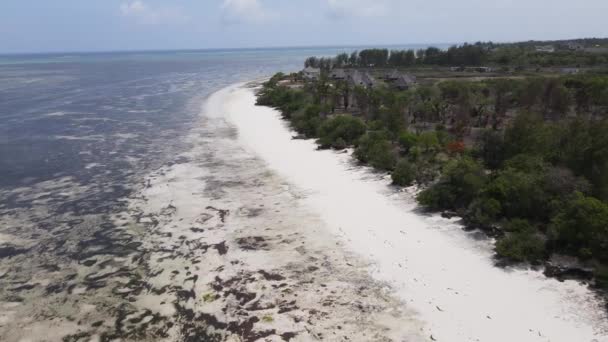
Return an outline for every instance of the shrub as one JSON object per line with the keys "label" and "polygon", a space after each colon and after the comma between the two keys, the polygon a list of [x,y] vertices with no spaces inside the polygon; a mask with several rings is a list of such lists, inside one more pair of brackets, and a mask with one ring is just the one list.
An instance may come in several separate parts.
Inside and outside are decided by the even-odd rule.
{"label": "shrub", "polygon": [[341,150],[346,149],[349,145],[345,140],[341,138],[337,138],[332,144],[331,147],[337,150]]}
{"label": "shrub", "polygon": [[435,136],[436,134],[439,145],[439,147],[444,146],[445,146],[454,140],[454,138],[448,131],[444,130],[436,130],[435,132]]}
{"label": "shrub", "polygon": [[501,213],[502,209],[501,204],[497,200],[492,198],[481,197],[474,200],[469,207],[467,213],[466,218],[469,224],[484,228],[491,226],[499,217]]}
{"label": "shrub", "polygon": [[605,290],[607,290],[608,288],[608,266],[600,264],[595,267],[594,273],[595,281],[596,286]]}
{"label": "shrub", "polygon": [[291,122],[294,129],[299,133],[303,134],[308,137],[312,137],[316,134],[319,127],[322,124],[323,120],[320,116],[321,107],[315,105],[309,105],[303,110],[297,112],[292,115]]}
{"label": "shrub", "polygon": [[453,210],[468,207],[473,200],[480,192],[486,182],[486,176],[481,166],[474,160],[468,157],[464,157],[448,163],[439,182],[419,194],[418,200],[422,205],[430,207],[432,209],[451,209]]}
{"label": "shrub", "polygon": [[325,121],[321,124],[318,130],[319,142],[323,147],[344,148],[348,145],[352,145],[356,143],[359,138],[365,133],[367,128],[364,122],[360,119],[350,116],[346,116],[338,116]]}
{"label": "shrub", "polygon": [[448,143],[446,147],[447,151],[451,154],[462,154],[465,150],[466,148],[464,142],[460,141],[455,141]]}
{"label": "shrub", "polygon": [[359,140],[359,144],[355,152],[355,157],[361,161],[367,163],[376,168],[383,170],[391,170],[394,168],[396,161],[396,157],[391,143],[387,140],[386,135],[382,132],[370,132],[365,135]]}
{"label": "shrub", "polygon": [[399,136],[398,140],[401,147],[405,152],[409,152],[411,148],[412,148],[417,145],[418,140],[418,136],[415,134],[410,132],[404,131]]}
{"label": "shrub", "polygon": [[519,232],[534,231],[534,228],[531,226],[529,221],[523,219],[515,218],[517,219],[513,219],[506,224],[504,225],[503,229],[508,232],[518,233]]}
{"label": "shrub", "polygon": [[526,154],[519,154],[506,161],[504,165],[505,168],[511,168],[520,171],[528,173],[537,173],[545,169],[546,165],[542,157],[534,155]]}
{"label": "shrub", "polygon": [[524,172],[510,168],[505,170],[500,171],[495,178],[490,181],[484,189],[484,194],[488,197],[493,198],[500,202],[502,207],[502,214],[508,217],[533,218],[536,219],[546,219],[549,213],[549,207],[550,197],[545,192],[543,188],[543,174],[537,174]]}
{"label": "shrub", "polygon": [[475,152],[484,162],[487,167],[491,169],[496,169],[500,167],[506,157],[505,145],[502,133],[491,130],[484,130],[479,136],[476,141]]}
{"label": "shrub", "polygon": [[429,183],[433,181],[438,177],[439,171],[439,165],[430,161],[425,158],[419,158],[415,164],[414,163],[415,169],[415,179],[417,183],[421,184],[425,184]]}
{"label": "shrub", "polygon": [[557,214],[552,221],[549,233],[550,238],[554,241],[557,250],[584,258],[594,257],[604,262],[608,261],[608,204],[592,197],[586,197],[580,193],[572,200],[571,200],[561,213]]}
{"label": "shrub", "polygon": [[408,186],[412,185],[415,179],[416,175],[416,171],[413,165],[406,159],[401,159],[397,164],[394,170],[391,175],[394,185],[404,186]]}
{"label": "shrub", "polygon": [[420,146],[423,150],[428,152],[429,151],[438,149],[440,145],[439,140],[435,131],[428,131],[421,133],[418,137],[418,146]]}
{"label": "shrub", "polygon": [[545,243],[535,230],[525,221],[522,221],[515,223],[518,227],[511,228],[517,230],[509,234],[499,240],[496,244],[496,251],[498,255],[519,262],[528,261],[534,263],[543,259],[546,252]]}

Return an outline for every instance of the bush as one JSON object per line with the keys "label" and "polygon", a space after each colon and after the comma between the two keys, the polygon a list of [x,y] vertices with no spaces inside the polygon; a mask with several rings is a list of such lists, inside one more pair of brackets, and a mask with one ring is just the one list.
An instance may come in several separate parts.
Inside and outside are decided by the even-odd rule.
{"label": "bush", "polygon": [[481,197],[474,200],[469,207],[466,216],[468,223],[478,227],[485,228],[490,227],[499,217],[502,211],[501,203],[496,200],[492,198]]}
{"label": "bush", "polygon": [[528,173],[537,173],[542,171],[547,167],[542,157],[528,154],[519,154],[506,161],[504,165],[505,168],[511,168],[520,171]]}
{"label": "bush", "polygon": [[417,200],[423,205],[433,209],[449,209],[454,210],[463,208],[467,208],[479,193],[486,183],[486,176],[481,166],[474,160],[466,156],[455,161],[448,163],[439,182],[428,189],[420,193]]}
{"label": "bush", "polygon": [[258,94],[256,102],[257,105],[271,106],[280,110],[283,117],[289,119],[291,118],[292,114],[306,107],[310,100],[310,96],[301,90],[292,89],[277,84],[278,80],[276,75],[272,79],[265,84]]}
{"label": "bush", "polygon": [[446,145],[447,152],[453,155],[456,154],[461,154],[465,152],[466,148],[464,142],[460,141],[453,141],[449,143]]}
{"label": "bush", "polygon": [[538,219],[547,219],[549,212],[549,208],[550,196],[544,191],[543,180],[543,174],[539,174],[523,172],[512,168],[500,171],[495,178],[490,181],[484,189],[484,195],[488,197],[493,198],[500,202],[502,207],[502,214],[508,217],[514,217]]}
{"label": "bush", "polygon": [[608,266],[600,264],[596,266],[594,272],[595,281],[595,285],[600,288],[606,290],[608,290]]}
{"label": "bush", "polygon": [[504,225],[503,229],[507,232],[517,233],[529,231],[529,232],[533,232],[535,229],[531,226],[529,221],[522,219],[517,218],[510,221],[506,224]]}
{"label": "bush", "polygon": [[554,241],[557,251],[563,252],[587,259],[592,257],[604,262],[608,262],[608,204],[592,197],[586,197],[579,193],[574,199],[570,201],[564,210],[555,217],[552,221],[549,233],[550,238]]}
{"label": "bush", "polygon": [[361,161],[381,170],[391,170],[394,168],[396,161],[396,157],[391,143],[387,140],[386,135],[382,132],[370,132],[365,135],[359,140],[359,144],[355,152],[355,157]]}
{"label": "bush", "polygon": [[421,133],[418,137],[418,143],[417,145],[421,147],[426,152],[438,149],[440,146],[439,140],[436,132],[434,131],[428,131]]}
{"label": "bush", "polygon": [[412,148],[417,145],[418,140],[418,136],[416,134],[409,132],[405,131],[400,134],[398,139],[400,147],[406,152],[409,152],[411,148]]}
{"label": "bush", "polygon": [[415,179],[417,183],[422,184],[427,184],[435,180],[438,176],[440,172],[440,168],[439,165],[431,161],[426,158],[418,158],[415,164],[414,163],[415,169]]}
{"label": "bush", "polygon": [[498,169],[502,164],[506,156],[504,140],[501,132],[490,130],[484,130],[479,136],[476,141],[475,152],[484,162],[487,167],[491,169]]}
{"label": "bush", "polygon": [[437,137],[438,143],[439,143],[438,147],[445,146],[449,144],[450,142],[454,141],[454,138],[448,131],[439,129],[434,132]]}
{"label": "bush", "polygon": [[545,243],[534,228],[526,221],[522,220],[518,220],[510,223],[507,226],[507,230],[512,231],[502,238],[496,243],[496,250],[497,254],[503,257],[519,262],[529,261],[530,262],[535,263],[543,259],[546,253]]}
{"label": "bush", "polygon": [[346,149],[349,145],[348,143],[341,138],[337,138],[332,144],[331,147],[337,150],[341,150]]}
{"label": "bush", "polygon": [[291,118],[291,122],[293,127],[298,133],[303,134],[308,137],[313,137],[315,136],[320,125],[322,124],[323,120],[320,116],[321,108],[316,105],[309,105],[303,110],[297,112],[293,114]]}
{"label": "bush", "polygon": [[342,149],[349,145],[355,144],[360,137],[366,132],[367,128],[364,122],[360,119],[349,116],[338,116],[323,122],[318,129],[319,143],[324,147],[331,147],[339,149]]}
{"label": "bush", "polygon": [[394,185],[404,186],[408,186],[412,185],[415,179],[416,175],[416,171],[413,165],[406,159],[401,159],[397,164],[394,171],[391,175]]}

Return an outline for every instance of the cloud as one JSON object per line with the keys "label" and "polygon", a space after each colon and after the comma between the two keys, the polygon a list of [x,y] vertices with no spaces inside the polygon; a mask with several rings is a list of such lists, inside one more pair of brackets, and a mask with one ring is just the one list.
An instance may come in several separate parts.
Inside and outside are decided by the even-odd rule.
{"label": "cloud", "polygon": [[275,18],[275,13],[263,7],[259,0],[224,0],[221,6],[222,14],[222,20],[226,23],[263,23]]}
{"label": "cloud", "polygon": [[327,3],[329,11],[329,15],[333,17],[380,17],[388,15],[390,12],[390,0],[376,0],[372,1],[366,0],[327,0]]}
{"label": "cloud", "polygon": [[143,24],[152,25],[156,24],[179,23],[185,22],[189,20],[189,17],[178,7],[165,7],[153,8],[149,6],[141,0],[123,2],[120,7],[120,12],[123,17],[131,18],[139,24]]}

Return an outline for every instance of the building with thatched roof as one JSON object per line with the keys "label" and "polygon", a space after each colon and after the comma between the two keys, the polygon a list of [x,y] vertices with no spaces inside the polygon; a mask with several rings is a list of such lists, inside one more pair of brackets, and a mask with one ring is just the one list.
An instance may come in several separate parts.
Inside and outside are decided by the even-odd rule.
{"label": "building with thatched roof", "polygon": [[385,78],[388,81],[395,81],[401,77],[402,75],[402,73],[397,70],[393,70],[386,73]]}
{"label": "building with thatched roof", "polygon": [[347,77],[347,72],[343,69],[340,68],[336,69],[332,69],[332,71],[330,73],[330,78],[334,80],[345,80]]}
{"label": "building with thatched roof", "polygon": [[375,78],[366,72],[361,72],[356,70],[348,75],[348,81],[351,86],[361,86],[367,88],[372,88],[376,86],[377,82]]}
{"label": "building with thatched roof", "polygon": [[407,90],[416,85],[417,81],[415,76],[406,74],[401,74],[397,79],[392,82],[392,86],[400,90]]}
{"label": "building with thatched roof", "polygon": [[319,68],[307,67],[301,71],[304,78],[305,79],[311,81],[318,80],[320,77],[321,72]]}

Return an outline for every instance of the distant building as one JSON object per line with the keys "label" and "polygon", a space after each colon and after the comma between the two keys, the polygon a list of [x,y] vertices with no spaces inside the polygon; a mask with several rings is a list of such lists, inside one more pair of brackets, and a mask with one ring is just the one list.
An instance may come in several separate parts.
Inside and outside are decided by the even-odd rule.
{"label": "distant building", "polygon": [[402,74],[394,81],[393,80],[392,86],[400,90],[407,90],[416,85],[416,77],[412,75]]}
{"label": "distant building", "polygon": [[384,75],[384,79],[391,84],[391,86],[400,90],[406,90],[410,88],[416,84],[416,76],[400,72],[396,70],[393,70],[388,72]]}
{"label": "distant building", "polygon": [[350,85],[355,86],[360,86],[368,88],[372,88],[376,86],[377,82],[373,76],[366,72],[361,72],[357,70],[354,71],[348,75],[348,81]]}
{"label": "distant building", "polygon": [[555,47],[552,45],[545,45],[541,46],[535,46],[535,51],[538,52],[552,53],[555,52]]}
{"label": "distant building", "polygon": [[561,73],[564,74],[577,74],[581,71],[580,70],[579,68],[563,68],[562,70],[561,68]]}
{"label": "distant building", "polygon": [[396,70],[392,70],[385,75],[385,79],[388,81],[395,81],[401,77],[402,75],[400,72]]}
{"label": "distant building", "polygon": [[307,67],[303,70],[302,71],[303,76],[306,80],[313,81],[318,80],[320,77],[320,73],[321,73],[319,68]]}
{"label": "distant building", "polygon": [[347,74],[345,70],[343,69],[333,69],[330,74],[330,78],[334,80],[344,80],[347,78]]}
{"label": "distant building", "polygon": [[580,43],[573,41],[569,42],[567,42],[566,45],[567,49],[574,51],[580,51],[585,49],[584,45]]}

